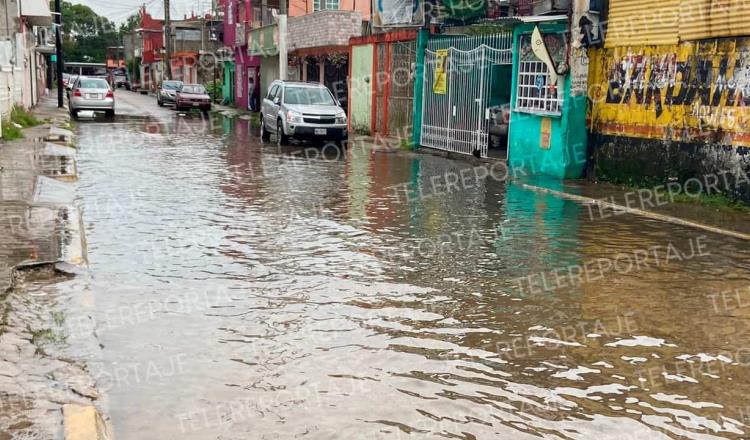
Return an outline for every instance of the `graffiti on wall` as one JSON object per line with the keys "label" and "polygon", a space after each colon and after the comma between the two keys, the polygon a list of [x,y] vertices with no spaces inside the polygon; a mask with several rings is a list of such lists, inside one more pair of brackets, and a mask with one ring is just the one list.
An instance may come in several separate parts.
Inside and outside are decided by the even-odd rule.
{"label": "graffiti on wall", "polygon": [[738,145],[749,145],[750,139],[750,39],[724,39],[682,44],[675,46],[654,46],[593,50],[590,90],[594,104],[592,121],[606,130],[616,125],[624,134],[645,135],[652,137],[670,135],[682,138],[700,135]]}
{"label": "graffiti on wall", "polygon": [[[566,61],[567,41],[565,35],[556,33],[548,33],[543,36],[545,44],[549,52],[551,58],[558,67]],[[520,35],[519,42],[519,57],[520,61],[540,61],[533,52],[531,42],[531,34]]]}

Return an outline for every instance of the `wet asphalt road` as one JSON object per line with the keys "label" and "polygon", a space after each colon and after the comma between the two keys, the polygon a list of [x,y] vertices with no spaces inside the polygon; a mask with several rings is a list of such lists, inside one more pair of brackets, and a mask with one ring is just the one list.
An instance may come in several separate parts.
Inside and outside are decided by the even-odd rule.
{"label": "wet asphalt road", "polygon": [[261,142],[246,120],[186,115],[157,107],[155,98],[119,91],[116,121],[79,122],[80,195],[92,274],[90,285],[102,351],[90,358],[92,373],[98,378],[119,439],[339,439],[700,438],[741,437],[750,430],[750,253],[747,242],[627,215],[591,219],[585,206],[490,179],[469,179],[450,191],[435,191],[434,176],[478,176],[471,164],[433,156],[386,152],[357,147],[344,154],[311,145],[281,148]]}

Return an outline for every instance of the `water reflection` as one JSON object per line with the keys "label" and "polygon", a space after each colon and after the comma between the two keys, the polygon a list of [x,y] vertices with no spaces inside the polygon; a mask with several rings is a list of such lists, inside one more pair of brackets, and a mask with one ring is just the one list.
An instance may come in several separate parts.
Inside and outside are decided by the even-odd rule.
{"label": "water reflection", "polygon": [[[591,221],[584,206],[491,178],[478,178],[473,165],[440,157],[357,148],[344,155],[300,145],[281,148],[259,142],[255,128],[246,120],[183,118],[154,134],[135,121],[113,127],[130,141],[98,150],[102,135],[84,124],[81,128],[81,185],[104,352],[102,362],[155,362],[184,354],[190,361],[179,374],[117,384],[109,391],[118,438],[326,438],[634,438],[740,436],[747,430],[748,307],[727,308],[709,295],[750,286],[750,257],[744,242],[626,215]],[[570,281],[575,269],[670,243],[684,254],[682,259]],[[540,280],[542,275],[566,279],[536,290],[519,288],[519,278]],[[122,313],[145,305],[162,304],[144,319],[122,319]],[[700,235],[710,255],[685,257]],[[109,197],[122,206],[115,216],[100,202]],[[456,188],[450,176],[468,176]]]}

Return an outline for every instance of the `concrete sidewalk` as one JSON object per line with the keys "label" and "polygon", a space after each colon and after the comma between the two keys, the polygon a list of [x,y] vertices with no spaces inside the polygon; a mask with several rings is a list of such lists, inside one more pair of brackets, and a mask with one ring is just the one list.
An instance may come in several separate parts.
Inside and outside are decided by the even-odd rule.
{"label": "concrete sidewalk", "polygon": [[[0,142],[0,372],[0,395],[0,438],[58,438],[63,427],[65,440],[95,440],[108,438],[108,427],[93,404],[99,398],[96,381],[89,372],[84,361],[68,352],[70,345],[98,347],[91,320],[85,316],[86,293],[77,285],[69,285],[73,274],[86,264],[85,242],[80,212],[74,202],[78,177],[76,150],[67,109],[58,107],[54,96],[44,97],[32,112],[44,124],[23,130],[24,139]],[[87,323],[91,326],[71,327],[72,322]],[[35,267],[34,271],[19,271],[25,266]]]}
{"label": "concrete sidewalk", "polygon": [[58,109],[53,97],[44,97],[37,108],[33,110],[34,116],[46,122],[39,126],[23,130],[24,139],[0,143],[0,292],[7,290],[11,285],[13,268],[20,265],[62,261],[77,264],[85,263],[83,240],[78,211],[73,205],[77,176],[76,151],[72,144],[72,133],[59,127],[69,125],[69,116],[66,109]]}
{"label": "concrete sidewalk", "polygon": [[587,206],[587,216],[593,220],[610,218],[625,214],[632,214],[709,231],[729,236],[750,240],[750,216],[746,209],[736,209],[719,205],[702,204],[698,194],[685,192],[685,188],[675,183],[672,189],[666,185],[659,185],[649,188],[632,188],[604,183],[594,183],[582,180],[560,181],[556,179],[536,178],[519,178],[517,183],[530,190],[554,194],[560,197],[577,201]]}

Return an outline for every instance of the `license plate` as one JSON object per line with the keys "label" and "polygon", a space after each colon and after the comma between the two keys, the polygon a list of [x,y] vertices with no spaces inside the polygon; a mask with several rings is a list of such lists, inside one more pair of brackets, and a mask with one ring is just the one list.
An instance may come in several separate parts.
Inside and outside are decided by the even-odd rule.
{"label": "license plate", "polygon": [[199,103],[195,102],[192,104],[194,107],[198,107],[199,105]]}
{"label": "license plate", "polygon": [[327,134],[327,130],[325,129],[321,129],[317,128],[315,129],[314,130],[314,134],[317,135],[325,135]]}
{"label": "license plate", "polygon": [[89,94],[87,95],[88,99],[100,99],[100,94]]}

